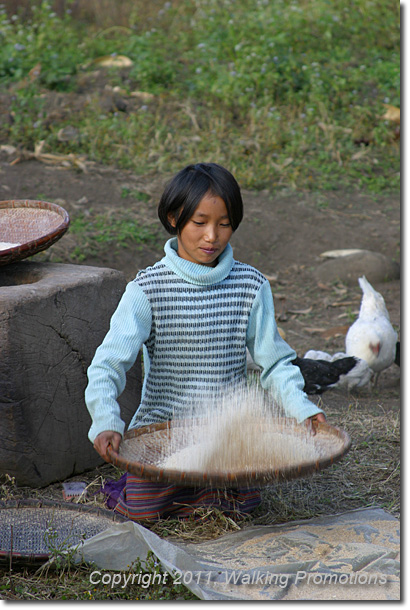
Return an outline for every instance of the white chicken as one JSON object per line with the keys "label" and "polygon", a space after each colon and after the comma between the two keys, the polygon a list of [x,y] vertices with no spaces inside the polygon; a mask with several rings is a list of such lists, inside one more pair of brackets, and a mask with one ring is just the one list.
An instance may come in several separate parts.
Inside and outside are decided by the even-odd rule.
{"label": "white chicken", "polygon": [[398,336],[391,323],[383,296],[374,289],[364,276],[358,280],[363,293],[362,301],[358,318],[349,329],[346,335],[345,344],[347,355],[354,356],[366,361],[376,375],[375,380],[376,384],[379,373],[390,366],[395,360],[397,338]]}

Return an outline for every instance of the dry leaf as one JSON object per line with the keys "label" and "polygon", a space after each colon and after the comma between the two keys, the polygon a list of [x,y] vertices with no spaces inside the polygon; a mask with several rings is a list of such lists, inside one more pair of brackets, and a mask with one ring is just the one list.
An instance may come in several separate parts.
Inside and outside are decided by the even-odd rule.
{"label": "dry leaf", "polygon": [[342,325],[344,326],[339,326],[333,327],[322,332],[321,335],[324,338],[332,338],[337,336],[344,335],[346,334],[350,326],[351,325]]}
{"label": "dry leaf", "polygon": [[344,133],[348,134],[352,133],[353,130],[350,128],[346,128],[339,126],[326,124],[322,122],[318,122],[318,126],[325,132],[338,130],[343,132]]}
{"label": "dry leaf", "polygon": [[31,82],[33,82],[40,76],[41,72],[41,65],[42,64],[38,63],[29,71],[28,76],[28,80]]}
{"label": "dry leaf", "polygon": [[21,151],[20,156],[13,160],[9,165],[15,165],[22,161],[34,159],[42,162],[65,167],[77,167],[87,174],[87,170],[85,162],[86,157],[82,155],[81,156],[71,153],[66,155],[62,154],[42,153],[46,141],[43,140],[35,143],[34,152],[24,149]]}
{"label": "dry leaf", "polygon": [[339,250],[334,250],[326,251],[320,254],[319,256],[325,258],[337,258],[359,253],[365,251],[361,249],[337,249]]}
{"label": "dry leaf", "polygon": [[265,278],[270,282],[276,282],[278,279],[278,274],[270,275],[265,274]]}
{"label": "dry leaf", "polygon": [[151,100],[155,98],[154,94],[142,91],[134,91],[130,93],[130,96],[135,97],[143,101],[147,101]]}
{"label": "dry leaf", "polygon": [[333,286],[333,291],[337,294],[341,296],[342,296],[346,295],[347,291],[347,288],[343,286],[337,285],[338,286]]}
{"label": "dry leaf", "polygon": [[27,76],[23,78],[18,82],[16,83],[14,87],[16,90],[20,90],[25,88],[31,83],[35,82],[39,77],[41,73],[41,63],[38,63],[28,72]]}
{"label": "dry leaf", "polygon": [[327,305],[330,307],[340,307],[349,305],[357,305],[358,302],[356,301],[343,301],[341,302],[334,302]]}
{"label": "dry leaf", "polygon": [[351,156],[351,160],[358,160],[362,158],[368,154],[369,153],[369,149],[368,148],[364,148],[355,153]]}
{"label": "dry leaf", "polygon": [[394,122],[398,124],[400,124],[400,108],[398,108],[388,104],[383,104],[383,105],[386,109],[386,110],[385,114],[380,117],[382,119]]}
{"label": "dry leaf", "polygon": [[293,158],[289,157],[284,161],[282,165],[277,164],[271,161],[271,165],[279,172],[281,172],[288,166],[293,162]]}
{"label": "dry leaf", "polygon": [[287,167],[289,165],[293,162],[293,158],[290,157],[288,158],[283,162],[282,167],[283,168]]}
{"label": "dry leaf", "polygon": [[9,145],[1,145],[0,147],[0,151],[4,152],[10,155],[15,153],[17,149],[15,146]]}
{"label": "dry leaf", "polygon": [[288,313],[293,314],[300,314],[304,315],[308,314],[312,311],[313,307],[312,306],[306,309],[300,310],[288,310]]}
{"label": "dry leaf", "polygon": [[57,139],[62,142],[66,142],[76,140],[78,140],[80,136],[80,132],[74,127],[70,125],[67,125],[59,130],[57,134]]}
{"label": "dry leaf", "polygon": [[119,86],[110,87],[109,85],[105,85],[104,89],[107,89],[108,91],[113,90],[111,91],[121,96],[126,96],[128,95],[127,91],[123,88]]}
{"label": "dry leaf", "polygon": [[312,327],[314,328],[309,327],[305,327],[304,330],[305,331],[311,334],[315,334],[316,333],[320,334],[326,331],[326,329],[322,328],[318,328]]}
{"label": "dry leaf", "polygon": [[117,67],[119,68],[130,67],[134,64],[131,59],[125,56],[121,55],[106,55],[108,56],[103,56],[96,59],[91,62],[101,67]]}

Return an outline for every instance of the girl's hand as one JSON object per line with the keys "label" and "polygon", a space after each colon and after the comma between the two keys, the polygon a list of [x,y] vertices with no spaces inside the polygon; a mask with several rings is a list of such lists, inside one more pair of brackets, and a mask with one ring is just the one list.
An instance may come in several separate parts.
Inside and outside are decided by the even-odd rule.
{"label": "girl's hand", "polygon": [[311,431],[312,435],[316,434],[317,423],[325,423],[326,421],[326,417],[323,413],[319,413],[305,420],[305,421],[307,428]]}
{"label": "girl's hand", "polygon": [[120,443],[122,438],[120,434],[116,432],[108,430],[101,433],[95,438],[94,443],[94,448],[105,461],[109,462],[107,454],[107,449],[110,444],[114,451],[118,453]]}

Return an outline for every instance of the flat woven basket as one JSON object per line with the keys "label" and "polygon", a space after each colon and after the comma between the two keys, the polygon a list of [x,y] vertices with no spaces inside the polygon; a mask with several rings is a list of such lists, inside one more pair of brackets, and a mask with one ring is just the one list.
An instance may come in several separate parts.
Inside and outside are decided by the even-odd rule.
{"label": "flat woven basket", "polygon": [[86,505],[65,502],[61,503],[49,500],[24,499],[0,502],[0,568],[10,564],[27,565],[42,563],[48,560],[56,549],[66,549],[72,545],[81,545],[82,541],[99,533],[110,527],[116,522],[124,522],[125,518],[108,510]]}
{"label": "flat woven basket", "polygon": [[[16,262],[46,249],[62,237],[68,228],[70,220],[67,211],[63,208],[56,204],[42,201],[28,200],[10,200],[8,201],[0,201],[0,266]],[[13,244],[6,248],[3,244]]]}
{"label": "flat woven basket", "polygon": [[[287,465],[277,468],[267,467],[254,470],[250,464],[237,470],[208,472],[200,472],[189,469],[189,464],[184,470],[164,469],[160,463],[175,450],[171,447],[179,446],[182,450],[189,442],[183,420],[174,420],[170,422],[163,422],[127,431],[120,445],[119,453],[114,452],[110,446],[106,452],[111,462],[119,468],[144,479],[183,486],[218,487],[244,487],[265,486],[278,481],[284,481],[311,475],[331,465],[342,458],[350,450],[351,442],[349,435],[343,430],[325,423],[319,423],[316,428],[316,433],[312,440],[320,450],[320,459]],[[278,432],[291,435],[291,442],[295,441],[295,426],[289,427],[289,423],[285,418],[278,421]],[[197,429],[193,428],[193,435],[200,440],[206,436],[205,426],[198,421]],[[298,426],[300,433],[306,435],[305,426]]]}

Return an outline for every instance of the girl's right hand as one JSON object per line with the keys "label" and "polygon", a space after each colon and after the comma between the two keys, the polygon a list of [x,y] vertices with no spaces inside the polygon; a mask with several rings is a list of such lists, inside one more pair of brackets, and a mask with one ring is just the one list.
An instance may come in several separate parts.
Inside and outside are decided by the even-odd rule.
{"label": "girl's right hand", "polygon": [[119,447],[122,437],[119,433],[109,430],[101,433],[95,438],[94,443],[94,448],[105,461],[109,462],[107,454],[107,449],[110,444],[112,448],[118,454]]}
{"label": "girl's right hand", "polygon": [[318,423],[326,423],[326,417],[323,413],[319,413],[315,415],[310,417],[305,420],[306,426],[310,432],[312,436],[316,435],[316,431]]}

